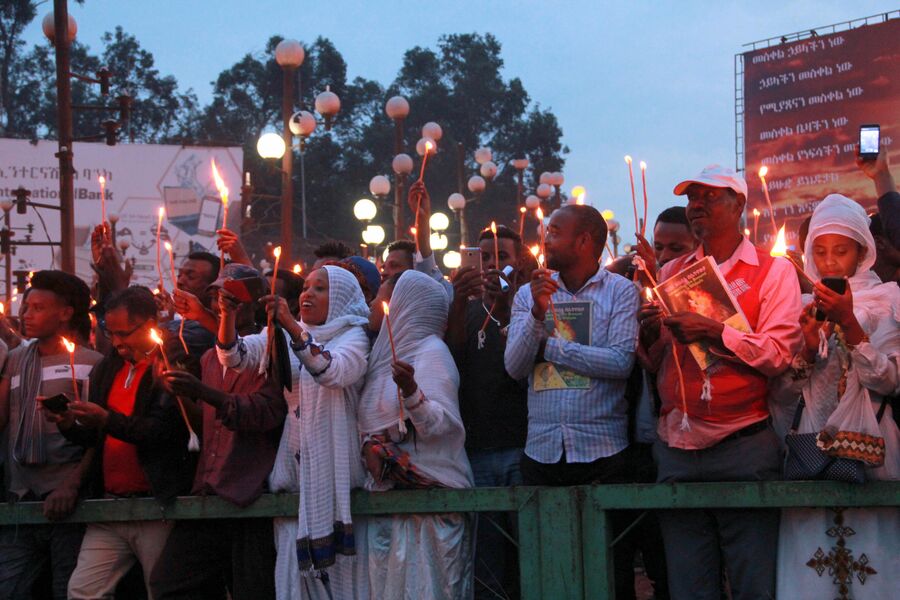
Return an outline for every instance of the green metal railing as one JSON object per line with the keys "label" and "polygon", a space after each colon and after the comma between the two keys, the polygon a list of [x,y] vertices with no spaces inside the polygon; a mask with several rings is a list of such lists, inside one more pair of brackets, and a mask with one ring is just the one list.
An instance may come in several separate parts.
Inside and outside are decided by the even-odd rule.
{"label": "green metal railing", "polygon": [[[900,506],[900,482],[872,482],[862,485],[833,482],[738,482],[734,483],[637,484],[583,486],[559,488],[538,487],[451,489],[378,493],[353,492],[353,513],[360,515],[383,515],[407,513],[479,512],[508,511],[517,513],[522,599],[552,599],[613,598],[612,551],[613,540],[607,510],[653,510],[711,508],[854,507]],[[166,510],[165,517],[171,519],[237,518],[246,517],[290,517],[296,515],[297,495],[263,495],[251,507],[240,509],[217,497],[182,497]],[[67,521],[82,522],[153,520],[161,518],[160,506],[152,499],[85,500]],[[41,503],[28,502],[15,504],[0,504],[0,525],[48,523],[43,516]]]}

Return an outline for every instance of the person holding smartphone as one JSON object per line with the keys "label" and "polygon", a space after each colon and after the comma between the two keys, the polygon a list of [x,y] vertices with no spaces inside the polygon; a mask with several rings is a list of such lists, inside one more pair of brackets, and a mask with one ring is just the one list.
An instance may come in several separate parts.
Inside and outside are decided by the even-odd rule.
{"label": "person holding smartphone", "polygon": [[[864,459],[866,479],[900,480],[900,434],[885,397],[900,393],[900,289],[893,283],[882,283],[870,268],[876,259],[874,241],[869,229],[869,220],[862,206],[846,197],[834,193],[823,200],[813,213],[805,248],[807,273],[816,281],[814,293],[803,297],[804,307],[799,317],[805,344],[781,379],[779,391],[773,395],[773,410],[791,415],[781,421],[789,422],[797,409],[801,411],[797,433],[819,433],[818,440],[831,456],[846,456],[841,439],[883,441],[884,454],[854,451],[852,459]],[[777,598],[839,596],[839,585],[848,585],[854,598],[895,598],[898,583],[897,558],[900,554],[900,515],[895,508],[839,509],[785,509],[782,513],[780,532]],[[810,549],[831,547],[840,542],[828,535],[829,528],[853,529],[851,560],[859,560],[859,553],[865,553],[874,572],[867,574],[864,585],[853,577],[839,582],[806,566],[811,557]],[[820,310],[823,320],[816,319],[816,312]],[[798,395],[805,405],[798,408]]]}

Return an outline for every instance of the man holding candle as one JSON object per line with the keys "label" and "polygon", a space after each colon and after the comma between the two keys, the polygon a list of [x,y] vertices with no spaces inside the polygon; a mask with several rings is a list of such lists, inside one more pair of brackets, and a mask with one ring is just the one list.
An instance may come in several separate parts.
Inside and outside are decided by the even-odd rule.
{"label": "man holding candle", "polygon": [[[74,399],[72,362],[75,366],[74,379],[79,394],[83,396],[88,377],[101,355],[81,346],[75,348],[71,359],[62,342],[62,336],[77,340],[85,326],[89,327],[88,314],[90,295],[86,284],[78,278],[61,271],[37,271],[32,278],[31,287],[24,301],[23,321],[25,336],[31,340],[11,351],[0,381],[0,433],[7,429],[7,491],[11,498],[20,501],[44,501],[44,515],[52,521],[63,519],[73,510],[86,480],[93,451],[86,451],[63,437],[55,424],[47,421],[42,413],[41,399],[61,394]],[[0,528],[0,598],[31,598],[31,586],[49,562],[54,598],[65,598],[68,579],[75,565],[84,529],[81,524],[55,523],[50,525],[19,525]]]}
{"label": "man holding candle", "polygon": [[[799,287],[791,263],[758,249],[740,232],[740,222],[746,200],[747,183],[732,170],[714,164],[675,187],[674,194],[688,196],[687,216],[701,244],[696,251],[664,265],[658,279],[664,280],[706,256],[712,255],[751,327],[749,334],[692,312],[677,312],[661,320],[659,307],[641,310],[642,342],[647,349],[648,367],[659,370],[657,380],[662,405],[654,450],[659,482],[702,481],[748,481],[779,479],[781,474],[780,444],[770,424],[767,398],[769,379],[783,372],[802,343],[797,316],[801,308]],[[721,568],[727,570],[734,600],[774,597],[776,543],[779,510],[716,510],[659,512],[666,550],[671,596],[677,599],[720,598]],[[706,341],[718,359],[703,372],[685,344]],[[677,377],[673,344],[683,371],[683,378]]]}
{"label": "man holding candle", "polygon": [[[454,295],[450,308],[446,339],[460,372],[459,402],[461,415],[466,432],[466,449],[473,471],[476,486],[506,486],[523,485],[519,466],[525,444],[527,425],[526,382],[513,379],[506,371],[503,360],[512,299],[518,287],[517,282],[527,281],[532,273],[524,268],[522,239],[507,226],[499,225],[494,236],[491,229],[484,229],[479,237],[483,271],[471,266],[458,269],[453,277]],[[476,580],[476,597],[496,597],[499,590],[516,588],[516,550],[495,527],[486,523],[477,530],[475,566]],[[509,535],[515,535],[504,513],[491,513],[483,517],[502,525]],[[509,275],[501,275],[501,269],[513,269]],[[506,289],[500,288],[502,276]]]}
{"label": "man holding candle", "polygon": [[[632,283],[601,268],[599,262],[606,242],[607,226],[599,211],[587,205],[567,205],[552,214],[545,238],[547,268],[535,269],[530,284],[519,289],[514,300],[505,357],[506,372],[515,379],[528,379],[528,434],[521,468],[525,484],[560,486],[627,481],[628,424],[625,385],[633,366],[638,330],[636,315],[639,304],[638,291]],[[561,303],[569,303],[572,308],[580,307],[591,342],[580,344],[561,332],[569,327],[565,322],[549,326],[544,320],[554,318],[551,303],[556,306],[556,315],[563,314]],[[617,593],[624,598],[633,594],[633,573],[630,556],[616,552]],[[557,372],[561,369],[573,375],[544,381],[540,375],[550,368],[534,368],[548,362]],[[621,531],[626,525],[614,515],[614,530]]]}
{"label": "man holding candle", "polygon": [[[104,332],[115,349],[98,364],[91,377],[90,401],[69,404],[68,410],[57,418],[60,429],[68,439],[85,447],[96,448],[93,470],[97,492],[105,497],[155,497],[163,506],[177,496],[189,493],[195,464],[187,449],[188,434],[175,400],[167,395],[154,376],[154,359],[157,348],[149,333],[157,323],[156,303],[151,292],[143,287],[130,287],[115,294],[106,301]],[[75,569],[69,582],[68,598],[97,598],[112,595],[118,582],[136,561],[140,563],[147,581],[162,551],[173,522],[162,520],[89,524],[87,528]]]}

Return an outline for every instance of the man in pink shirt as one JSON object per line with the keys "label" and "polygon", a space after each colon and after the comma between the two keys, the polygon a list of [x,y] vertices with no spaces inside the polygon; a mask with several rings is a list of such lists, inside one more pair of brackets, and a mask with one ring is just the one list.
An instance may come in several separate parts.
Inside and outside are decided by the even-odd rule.
{"label": "man in pink shirt", "polygon": [[[651,368],[657,368],[661,408],[658,429],[659,438],[654,447],[659,482],[772,480],[781,477],[781,456],[778,441],[770,423],[767,401],[768,380],[786,369],[802,342],[798,319],[801,309],[799,285],[789,261],[771,258],[767,251],[757,249],[741,234],[740,223],[748,192],[745,180],[729,169],[714,165],[675,187],[674,194],[688,196],[687,217],[701,244],[696,251],[667,263],[660,273],[661,282],[706,256],[712,256],[751,327],[749,334],[694,312],[678,312],[664,318],[656,305],[644,306],[639,315]],[[779,512],[775,510],[698,510],[659,512],[668,562],[672,598],[720,599],[721,569],[726,569],[733,599],[774,597],[775,563]],[[706,342],[717,359],[703,371],[686,346],[695,342]],[[682,395],[671,346],[680,358],[685,388]]]}

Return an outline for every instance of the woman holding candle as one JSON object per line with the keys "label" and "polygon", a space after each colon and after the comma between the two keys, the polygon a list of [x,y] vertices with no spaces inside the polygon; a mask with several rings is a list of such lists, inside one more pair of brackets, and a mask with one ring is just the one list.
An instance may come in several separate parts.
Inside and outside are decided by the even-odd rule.
{"label": "woman holding candle", "polygon": [[[781,379],[772,403],[773,416],[783,429],[796,428],[797,433],[818,433],[817,442],[829,455],[862,461],[867,479],[900,480],[900,435],[887,397],[900,392],[900,291],[894,283],[883,284],[871,269],[875,261],[875,242],[869,230],[869,219],[861,205],[835,193],[825,198],[813,212],[805,245],[806,271],[815,282],[813,295],[803,295],[805,306],[800,318],[805,344]],[[828,536],[833,527],[853,529],[850,560],[857,560],[864,552],[874,572],[867,573],[864,584],[852,577],[840,583],[848,585],[853,598],[896,598],[896,574],[900,559],[900,515],[895,507],[831,510],[817,509],[783,509],[779,539],[778,598],[840,596],[838,584],[830,577],[822,577],[807,565],[818,547],[830,548],[848,533]],[[818,280],[829,277],[844,279],[847,289],[843,295],[835,292]],[[823,312],[826,320],[816,321],[816,309]],[[855,449],[845,446],[852,439]]]}
{"label": "woman holding candle", "polygon": [[[457,393],[459,382],[458,371],[443,338],[448,312],[448,298],[439,283],[418,271],[406,271],[399,277],[390,300],[390,332],[384,319],[372,351],[359,411],[360,432],[364,437],[364,458],[368,471],[366,487],[372,490],[442,487],[467,488],[473,485],[472,473],[464,448],[465,433],[459,411]],[[398,515],[371,519],[368,525],[369,583],[374,598],[464,598],[472,595],[472,527],[467,515],[449,513],[434,515]],[[401,413],[405,418],[405,435],[399,421]]]}
{"label": "woman holding candle", "polygon": [[[338,266],[325,266],[309,273],[300,296],[300,322],[296,321],[284,299],[272,294],[261,299],[277,326],[274,346],[274,363],[290,342],[291,383],[285,395],[289,412],[269,483],[271,491],[301,493],[297,518],[275,519],[275,540],[278,554],[275,575],[277,598],[368,598],[364,544],[353,541],[366,539],[364,525],[350,515],[350,488],[361,486],[365,478],[359,457],[356,412],[370,345],[364,329],[368,313],[359,284],[350,272]],[[238,370],[257,369],[264,356],[268,342],[267,332],[237,338],[233,319],[222,318],[217,347],[220,364]],[[233,296],[222,290],[219,304],[236,306]]]}

